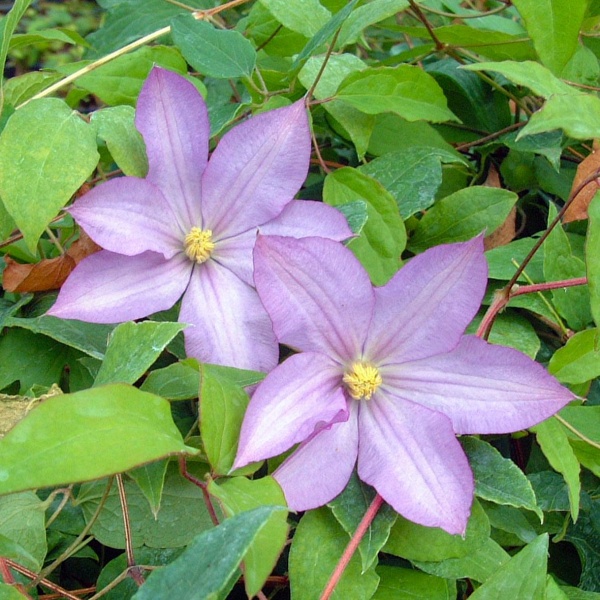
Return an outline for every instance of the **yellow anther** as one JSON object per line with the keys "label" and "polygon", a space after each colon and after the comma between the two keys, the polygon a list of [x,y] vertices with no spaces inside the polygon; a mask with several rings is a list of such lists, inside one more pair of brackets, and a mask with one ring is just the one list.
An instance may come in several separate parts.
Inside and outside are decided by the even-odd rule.
{"label": "yellow anther", "polygon": [[361,361],[356,361],[351,367],[343,376],[343,381],[351,397],[358,400],[363,399],[369,400],[382,383],[382,379],[377,368],[371,364]]}
{"label": "yellow anther", "polygon": [[192,260],[200,264],[206,262],[210,257],[215,247],[215,245],[212,239],[212,231],[208,229],[207,230],[203,230],[198,227],[193,227],[184,239],[184,249],[187,256]]}

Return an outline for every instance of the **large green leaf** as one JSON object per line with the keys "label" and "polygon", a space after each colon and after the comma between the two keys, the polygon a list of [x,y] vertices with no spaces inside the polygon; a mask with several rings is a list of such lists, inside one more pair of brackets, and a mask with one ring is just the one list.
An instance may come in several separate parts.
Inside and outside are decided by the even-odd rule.
{"label": "large green leaf", "polygon": [[589,0],[513,0],[513,4],[517,9],[524,20],[527,31],[542,62],[546,66],[556,75],[560,76],[564,68],[575,52],[578,45],[579,33],[587,8]]}
{"label": "large green leaf", "polygon": [[29,103],[12,115],[0,137],[0,195],[7,210],[21,231],[32,253],[42,233],[51,221],[92,172],[98,161],[95,128],[88,125],[60,99],[40,99]]}
{"label": "large green leaf", "polygon": [[406,235],[403,222],[394,199],[379,182],[355,169],[346,167],[329,174],[325,180],[323,195],[324,201],[332,206],[336,206],[358,200],[364,201],[367,206],[367,220],[359,236],[351,240],[348,245],[366,269],[375,285],[383,285],[397,272],[401,263],[400,256],[406,244]]}
{"label": "large green leaf", "polygon": [[416,213],[430,207],[435,202],[435,195],[442,182],[442,164],[449,163],[465,163],[464,159],[458,154],[438,148],[427,146],[414,146],[410,148],[387,153],[359,168],[360,171],[379,181],[395,198],[402,218],[406,219]]}
{"label": "large green leaf", "polygon": [[[285,545],[289,528],[287,524],[287,513],[283,511],[276,511],[270,517],[249,548],[244,561],[244,578],[245,588],[249,598],[254,597],[262,588],[267,578],[271,573]],[[286,502],[282,490],[272,477],[268,476],[257,480],[250,480],[243,477],[239,477],[228,479],[218,484],[214,482],[210,483],[209,491],[220,500],[227,516],[231,517],[262,506],[285,506]]]}
{"label": "large green leaf", "polygon": [[538,443],[551,466],[563,476],[568,487],[569,501],[573,519],[577,520],[579,512],[581,486],[580,477],[580,465],[569,442],[566,432],[556,419],[551,418],[531,428],[535,433]]}
{"label": "large green leaf", "polygon": [[[353,535],[376,495],[375,490],[358,479],[354,472],[344,491],[329,504],[334,515],[340,524],[349,535]],[[377,558],[379,552],[388,539],[390,530],[398,515],[390,506],[384,503],[379,510],[360,543],[358,549],[361,555],[363,572],[371,567]]]}
{"label": "large green leaf", "polygon": [[558,349],[551,358],[549,365],[549,371],[563,383],[574,384],[584,383],[600,376],[600,350],[595,347],[599,331],[595,328],[585,330],[577,333],[568,340],[566,345]]}
{"label": "large green leaf", "polygon": [[474,437],[462,437],[461,441],[473,470],[475,478],[475,494],[481,498],[495,503],[525,508],[534,512],[542,519],[544,515],[537,505],[535,495],[530,483],[522,472],[510,459],[506,459],[492,446],[486,442]]}
{"label": "large green leaf", "polygon": [[380,583],[372,600],[415,600],[419,598],[430,600],[449,600],[456,597],[456,582],[410,569],[388,566],[379,566],[376,571],[380,578]]}
{"label": "large green leaf", "polygon": [[269,10],[281,24],[291,30],[301,34],[308,38],[313,37],[321,28],[325,26],[331,17],[331,13],[317,0],[259,0],[261,4]]}
{"label": "large green leaf", "polygon": [[172,20],[172,33],[175,43],[189,63],[194,69],[207,76],[226,79],[244,76],[249,77],[253,71],[256,61],[256,52],[250,42],[239,32],[232,30],[219,30],[208,22],[196,20],[191,14],[182,14]]}
{"label": "large green leaf", "polygon": [[[146,496],[135,482],[124,477],[124,487],[130,519],[132,547],[173,548],[187,546],[196,535],[214,526],[206,506],[202,491],[199,487],[182,476],[175,461],[170,461],[168,465],[161,496],[160,509],[155,516]],[[105,497],[107,481],[101,480],[82,484],[77,495],[76,503],[81,510],[87,523],[94,516],[101,502],[104,502],[97,518],[92,525],[91,533],[100,543],[110,547],[122,549],[126,546],[121,503],[116,485],[113,484],[107,497]],[[194,476],[201,479],[207,475],[208,465],[188,462],[188,468]]]}
{"label": "large green leaf", "polygon": [[144,321],[139,323],[131,322],[122,323],[115,328],[110,336],[104,360],[97,375],[94,385],[98,386],[103,384],[119,382],[126,383],[135,383],[155,361],[170,341],[181,331],[185,328],[185,324],[180,323]]}
{"label": "large green leaf", "polygon": [[[303,516],[296,530],[290,551],[289,562],[289,574],[292,597],[302,598],[302,600],[315,600],[319,599],[350,539],[345,533],[330,511],[325,506],[307,513]],[[356,600],[369,600],[377,588],[379,579],[373,567],[362,574],[360,556],[354,555],[348,564],[331,598],[335,600],[345,600],[349,598]]]}
{"label": "large green leaf", "polygon": [[239,576],[239,565],[251,545],[277,508],[264,506],[229,518],[217,527],[201,534],[193,541],[179,557],[167,566],[154,572],[134,596],[133,600],[153,600],[172,597],[174,589],[178,600],[188,600],[225,599]]}
{"label": "large green leaf", "polygon": [[91,117],[91,123],[96,124],[98,137],[105,142],[115,162],[125,175],[143,177],[147,174],[148,166],[144,141],[134,124],[135,110],[129,106],[116,106],[95,111]]}
{"label": "large green leaf", "polygon": [[500,598],[507,598],[535,600],[545,600],[548,542],[548,534],[543,534],[514,556],[495,573],[479,588],[469,597],[473,600],[496,600]]}
{"label": "large green leaf", "polygon": [[152,370],[145,379],[140,389],[171,400],[184,400],[197,398],[199,394],[200,378],[198,368],[189,364],[190,359],[183,360],[160,369]]}
{"label": "large green leaf", "polygon": [[474,501],[465,536],[457,535],[452,535],[441,529],[422,526],[400,517],[392,527],[389,539],[384,547],[384,551],[410,560],[427,561],[440,561],[450,558],[458,558],[466,556],[476,551],[489,538],[490,530],[489,522],[485,513],[477,501]]}
{"label": "large green leaf", "polygon": [[387,112],[392,112],[410,121],[423,120],[438,122],[457,120],[456,116],[447,108],[447,102],[442,90],[433,77],[417,67],[406,65],[400,65],[396,67],[371,67],[359,72],[348,75],[339,87],[335,97],[368,114],[377,114]]}
{"label": "large green leaf", "polygon": [[160,458],[188,450],[171,418],[170,407],[167,401],[129,386],[117,384],[50,398],[36,406],[0,442],[1,465],[0,470],[0,493],[4,493],[94,479],[123,471]]}
{"label": "large green leaf", "polygon": [[430,247],[444,243],[449,243],[467,240],[485,231],[489,234],[503,224],[518,198],[516,194],[508,190],[493,187],[473,186],[458,191],[439,200],[422,218],[409,241],[409,249],[415,252],[420,252]]}

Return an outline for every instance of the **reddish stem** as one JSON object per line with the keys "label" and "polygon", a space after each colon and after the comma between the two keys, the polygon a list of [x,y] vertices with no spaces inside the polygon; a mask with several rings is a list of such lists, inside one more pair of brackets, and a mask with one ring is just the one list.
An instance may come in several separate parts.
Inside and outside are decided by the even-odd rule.
{"label": "reddish stem", "polygon": [[190,473],[187,468],[187,462],[184,456],[178,458],[180,471],[182,476],[201,489],[204,501],[212,521],[215,526],[220,525],[219,520],[212,502],[206,483],[202,481]]}
{"label": "reddish stem", "polygon": [[484,316],[477,330],[476,335],[481,338],[486,338],[498,313],[502,311],[513,297],[526,294],[547,291],[555,289],[571,287],[587,284],[587,277],[581,277],[572,279],[520,286],[514,286],[509,290],[505,288],[499,291]]}
{"label": "reddish stem", "polygon": [[327,585],[319,600],[328,600],[331,596],[362,539],[372,523],[377,513],[384,501],[381,495],[377,494],[363,517],[340,559],[336,567],[329,580]]}

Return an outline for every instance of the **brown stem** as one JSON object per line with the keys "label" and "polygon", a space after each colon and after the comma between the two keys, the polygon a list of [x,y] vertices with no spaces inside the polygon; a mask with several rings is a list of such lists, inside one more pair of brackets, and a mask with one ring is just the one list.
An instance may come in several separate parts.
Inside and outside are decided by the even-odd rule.
{"label": "brown stem", "polygon": [[500,130],[496,132],[490,134],[479,139],[456,146],[455,150],[462,152],[467,150],[474,146],[477,146],[488,142],[498,138],[505,134],[518,129],[527,124],[526,120],[521,122],[515,123]]}
{"label": "brown stem", "polygon": [[[81,600],[80,596],[77,596],[53,582],[46,579],[41,579],[39,584],[60,594],[62,598],[66,598],[69,600]],[[37,574],[29,569],[10,559],[4,558],[5,562],[12,568],[20,573],[33,580],[36,580]],[[26,595],[27,599],[31,596]]]}
{"label": "brown stem", "polygon": [[121,474],[117,474],[115,478],[116,480],[123,515],[125,542],[126,548],[127,564],[129,568],[129,573],[138,586],[141,586],[145,581],[140,570],[136,566],[133,549],[130,522],[126,496],[123,480]]}
{"label": "brown stem", "polygon": [[200,488],[203,494],[204,501],[212,521],[215,526],[219,526],[219,520],[214,508],[206,483],[196,477],[190,473],[187,468],[187,463],[185,457],[182,456],[178,458],[180,472],[182,476]]}
{"label": "brown stem", "polygon": [[439,40],[427,18],[422,11],[418,4],[413,0],[409,0],[409,4],[419,20],[423,23],[426,28],[438,51],[444,51],[446,47],[444,43]]}

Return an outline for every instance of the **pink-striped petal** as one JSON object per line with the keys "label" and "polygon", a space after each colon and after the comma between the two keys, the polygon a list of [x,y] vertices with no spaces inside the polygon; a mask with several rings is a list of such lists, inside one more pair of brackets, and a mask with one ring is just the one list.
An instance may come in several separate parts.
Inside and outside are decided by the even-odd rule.
{"label": "pink-striped petal", "polygon": [[135,122],[145,141],[149,165],[147,180],[158,187],[176,215],[181,229],[186,231],[193,226],[202,227],[200,203],[201,199],[201,177],[207,163],[210,128],[205,102],[193,84],[180,75],[155,66],[145,82],[138,99]]}
{"label": "pink-striped petal", "polygon": [[312,509],[328,503],[342,492],[349,480],[356,463],[358,444],[357,410],[355,402],[349,405],[349,416],[347,421],[334,424],[324,429],[298,448],[291,456],[286,459],[273,475],[282,488],[288,505],[292,510],[301,511]]}
{"label": "pink-striped petal", "polygon": [[290,201],[280,214],[272,220],[260,226],[259,230],[262,235],[270,235],[286,236],[298,238],[313,236],[326,238],[338,241],[346,240],[353,235],[343,214],[336,209],[321,202],[305,200]]}
{"label": "pink-striped petal", "polygon": [[430,527],[439,527],[452,534],[464,534],[473,498],[474,484],[472,473],[466,457],[454,434],[450,420],[443,415],[424,407],[378,392],[371,401],[362,401],[359,416],[359,435],[358,476],[365,482],[373,486],[382,497],[399,513],[411,521]]}
{"label": "pink-striped petal", "polygon": [[225,239],[215,239],[216,247],[212,257],[217,262],[231,271],[249,285],[254,286],[253,267],[253,251],[257,236],[257,228],[253,228],[248,231]]}
{"label": "pink-striped petal", "polygon": [[274,236],[258,236],[255,248],[255,284],[261,298],[273,322],[274,330],[280,342],[299,350],[322,352],[343,363],[360,355],[371,317],[374,303],[373,289],[368,276],[352,252],[339,243],[328,239],[314,237],[299,239]]}
{"label": "pink-striped petal", "polygon": [[259,371],[269,371],[277,364],[278,354],[278,347],[269,318],[259,299],[256,291],[227,269],[210,260],[202,264],[195,265],[188,287],[183,297],[179,320],[191,325],[184,331],[187,354],[201,361]]}
{"label": "pink-striped petal", "polygon": [[234,468],[259,460],[280,454],[294,445],[307,439],[317,430],[334,421],[346,418],[346,402],[341,386],[341,372],[339,366],[324,355],[316,353],[303,353],[292,356],[271,372],[256,390],[249,404],[242,427],[237,455]]}
{"label": "pink-striped petal", "polygon": [[365,350],[367,358],[379,363],[398,362],[417,359],[451,350],[458,342],[480,306],[487,282],[487,265],[483,253],[483,241],[480,235],[469,242],[438,246],[430,249],[412,259],[384,286],[375,290],[376,304]]}
{"label": "pink-striped petal", "polygon": [[68,319],[75,319],[97,323],[114,323],[141,318],[153,313],[170,308],[180,298],[188,283],[191,270],[191,262],[181,254],[167,260],[159,253],[147,252],[133,256],[126,256],[103,250],[86,258],[76,267],[62,287],[56,302],[47,314]]}
{"label": "pink-striped petal", "polygon": [[92,239],[106,250],[129,256],[139,254],[148,250],[161,253],[166,258],[170,258],[183,249],[183,240],[186,233],[178,229],[175,215],[157,187],[146,180],[132,177],[122,177],[102,184],[93,189],[75,202],[69,211]]}
{"label": "pink-striped petal", "polygon": [[547,418],[565,406],[575,396],[564,387],[539,364],[514,349],[492,345],[473,336],[465,336],[453,351],[440,355],[396,365],[392,365],[380,370],[386,388],[403,397],[445,414],[452,420],[454,431],[459,434],[482,433],[507,433],[532,426]]}
{"label": "pink-striped petal", "polygon": [[306,111],[303,102],[299,101],[292,105],[255,116],[232,129],[221,140],[211,157],[202,179],[203,191],[202,211],[206,228],[210,229],[219,236],[232,236],[264,223],[277,216],[299,190],[307,175],[310,156],[310,136]]}

